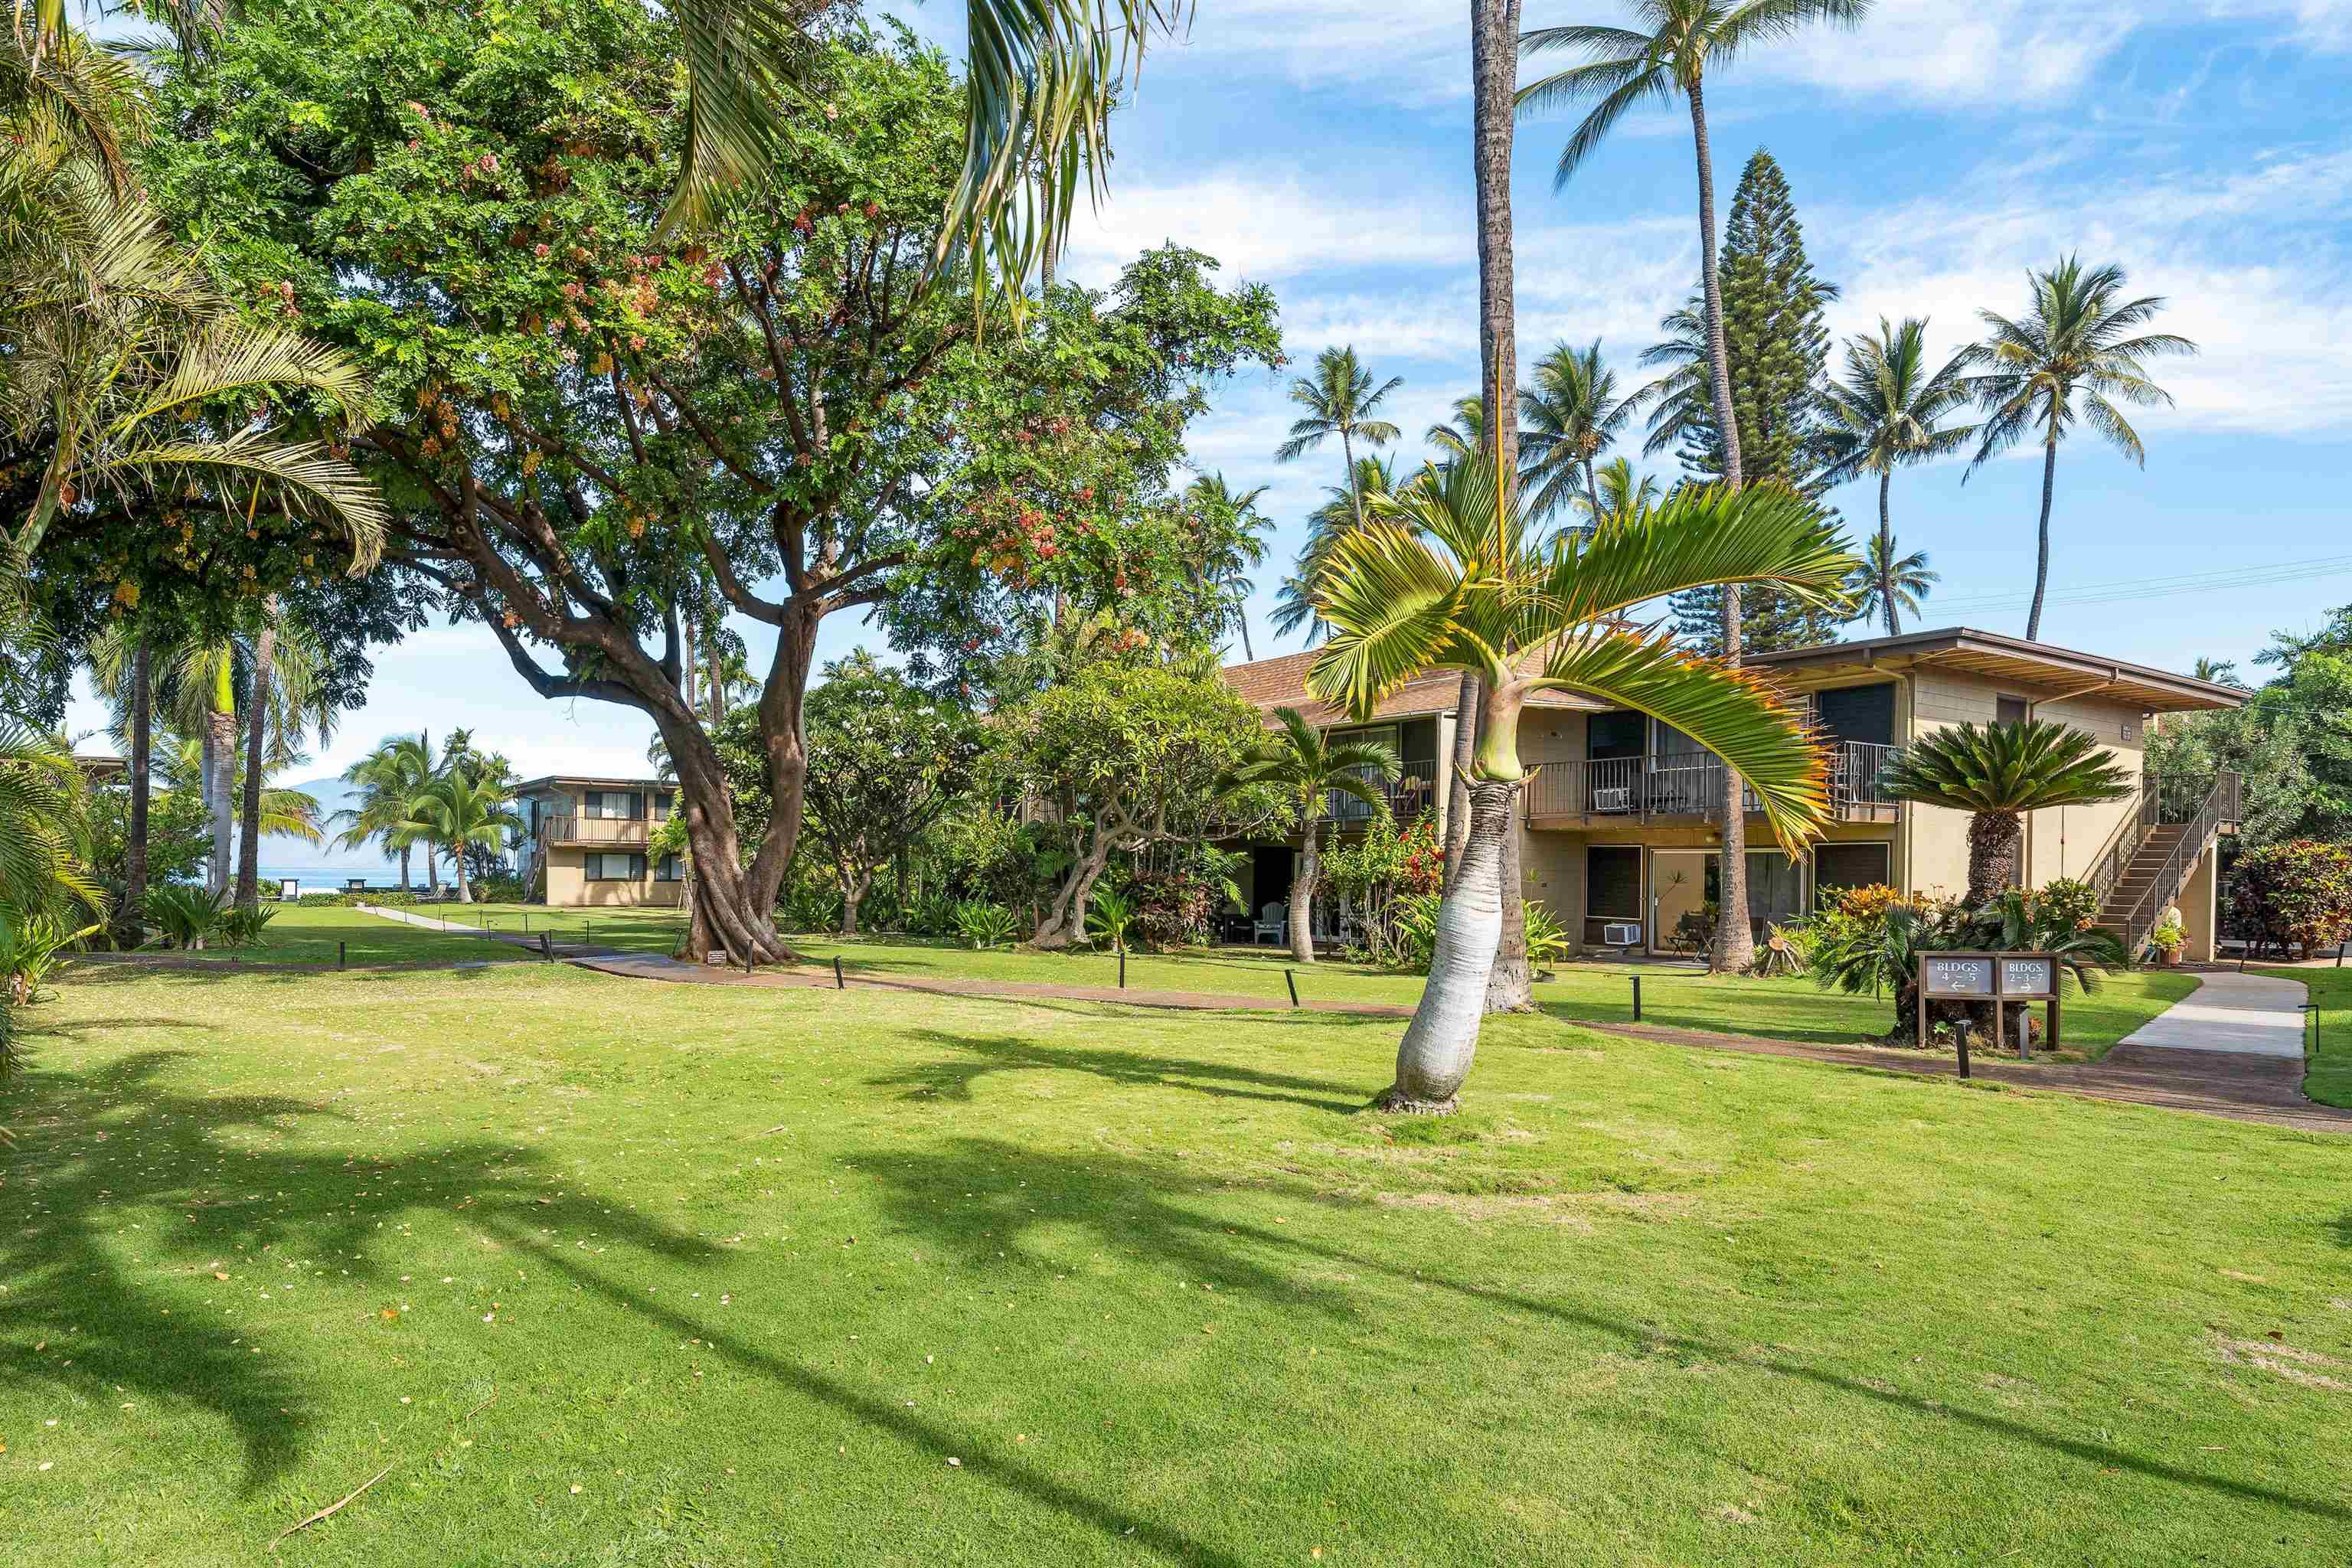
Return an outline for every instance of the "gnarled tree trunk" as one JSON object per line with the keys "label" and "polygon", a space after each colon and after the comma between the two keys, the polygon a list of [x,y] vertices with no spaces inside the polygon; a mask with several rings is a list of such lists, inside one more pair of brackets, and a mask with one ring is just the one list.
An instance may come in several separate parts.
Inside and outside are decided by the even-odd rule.
{"label": "gnarled tree trunk", "polygon": [[1456,880],[1446,891],[1440,910],[1434,953],[1428,985],[1397,1050],[1395,1081],[1375,1102],[1383,1110],[1439,1114],[1451,1112],[1472,1065],[1502,923],[1500,875],[1503,847],[1517,784],[1488,781],[1470,785],[1472,824]]}

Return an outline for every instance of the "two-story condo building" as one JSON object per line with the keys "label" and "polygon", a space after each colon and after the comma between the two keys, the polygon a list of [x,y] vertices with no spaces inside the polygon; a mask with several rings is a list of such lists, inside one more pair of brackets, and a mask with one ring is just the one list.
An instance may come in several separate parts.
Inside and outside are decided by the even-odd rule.
{"label": "two-story condo building", "polygon": [[[1767,672],[1809,710],[1830,751],[1832,825],[1804,858],[1792,862],[1758,814],[1747,817],[1748,917],[1757,930],[1810,910],[1820,889],[1885,882],[1907,891],[1958,891],[1966,885],[1968,814],[1894,801],[1878,788],[1880,770],[1897,748],[1948,724],[2041,719],[2086,730],[2139,784],[2119,802],[2029,814],[2021,862],[2029,886],[2061,876],[2092,879],[2106,900],[2101,921],[2135,946],[2170,902],[2181,907],[2190,957],[2210,957],[2216,935],[2217,842],[2235,828],[2238,780],[2230,774],[2194,802],[2147,776],[2141,759],[2147,733],[2165,715],[2238,707],[2245,693],[2204,680],[1991,633],[1952,628],[1750,656],[1749,667]],[[1666,724],[1579,697],[1546,693],[1521,720],[1522,758],[1534,768],[1518,813],[1525,898],[1540,902],[1586,950],[1686,951],[1717,886],[1724,763]],[[1447,810],[1459,677],[1436,674],[1401,687],[1365,725],[1314,703],[1303,686],[1311,653],[1228,668],[1228,681],[1261,709],[1293,705],[1316,721],[1396,747],[1404,767],[1392,794],[1399,820]],[[1288,892],[1292,845],[1253,846],[1245,902],[1253,910]],[[1338,832],[1360,826],[1369,811],[1338,795],[1325,812]]]}
{"label": "two-story condo building", "polygon": [[516,787],[515,807],[524,825],[514,848],[527,899],[557,906],[677,905],[681,900],[683,886],[676,858],[648,856],[651,832],[675,811],[675,784],[651,779],[608,779],[549,776],[528,781]]}

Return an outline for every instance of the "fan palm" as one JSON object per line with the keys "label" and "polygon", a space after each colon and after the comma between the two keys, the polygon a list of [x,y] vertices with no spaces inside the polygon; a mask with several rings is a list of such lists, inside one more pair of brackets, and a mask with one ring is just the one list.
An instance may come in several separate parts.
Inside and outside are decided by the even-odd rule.
{"label": "fan palm", "polygon": [[1293,960],[1303,964],[1314,963],[1311,927],[1312,900],[1320,878],[1319,833],[1324,808],[1335,795],[1347,795],[1376,811],[1385,804],[1386,795],[1373,782],[1393,783],[1401,772],[1401,761],[1392,749],[1367,741],[1334,741],[1307,722],[1296,708],[1285,706],[1273,710],[1279,731],[1255,747],[1230,780],[1233,787],[1275,784],[1299,813],[1301,845],[1289,893],[1289,931]]}
{"label": "fan palm", "polygon": [[1581,351],[1561,341],[1536,363],[1531,385],[1520,391],[1522,480],[1535,489],[1530,504],[1535,516],[1551,517],[1579,496],[1598,496],[1595,463],[1599,455],[1612,447],[1642,402],[1640,392],[1619,397],[1614,371],[1603,364],[1599,339]]}
{"label": "fan palm", "polygon": [[2087,731],[2051,721],[1979,725],[1965,721],[1917,740],[1895,755],[1881,774],[1880,787],[1896,799],[1970,812],[1968,904],[1980,908],[2017,883],[2022,815],[2032,810],[2111,801],[2132,792],[2133,781]]}
{"label": "fan palm", "polygon": [[2032,307],[2023,320],[2014,322],[1989,310],[1979,311],[1989,336],[1963,356],[1973,372],[1966,385],[1986,414],[1969,472],[2033,433],[2044,445],[2035,584],[2025,637],[2038,639],[2050,561],[2050,522],[2058,447],[2078,420],[2143,468],[2145,447],[2117,405],[2169,405],[2173,399],[2151,380],[2147,362],[2156,357],[2195,353],[2197,345],[2179,334],[2142,332],[2166,302],[2159,297],[2122,298],[2126,274],[2115,263],[2088,268],[2071,255],[2050,269],[2031,274]]}
{"label": "fan palm", "polygon": [[1380,405],[1402,384],[1399,376],[1376,385],[1372,374],[1361,366],[1351,346],[1327,348],[1318,356],[1314,375],[1295,378],[1288,394],[1290,401],[1308,411],[1291,425],[1286,440],[1276,451],[1276,461],[1288,462],[1319,447],[1329,436],[1339,436],[1345,457],[1356,524],[1362,524],[1365,508],[1354,447],[1358,439],[1373,447],[1389,445],[1400,437],[1398,426],[1374,416]]}
{"label": "fan palm", "polygon": [[[1889,636],[1900,635],[1898,606],[1916,610],[1894,582],[1892,573],[1902,563],[1895,549],[1890,510],[1891,475],[1896,468],[1957,451],[1976,431],[1972,425],[1943,425],[1945,416],[1969,401],[1963,353],[1930,374],[1927,368],[1925,319],[1907,318],[1895,327],[1882,317],[1875,336],[1859,335],[1847,341],[1844,374],[1828,385],[1820,405],[1831,459],[1821,477],[1831,484],[1874,473],[1878,479],[1879,531],[1869,551],[1872,608],[1884,616]],[[1924,570],[1924,554],[1910,559]]]}
{"label": "fan palm", "polygon": [[1661,719],[1723,758],[1753,795],[1781,843],[1795,851],[1827,820],[1826,763],[1795,711],[1767,688],[1655,637],[1619,629],[1632,606],[1694,584],[1769,581],[1806,598],[1834,599],[1854,563],[1817,506],[1782,488],[1687,487],[1627,526],[1567,540],[1549,554],[1534,550],[1527,506],[1496,484],[1492,462],[1458,463],[1379,505],[1374,521],[1337,545],[1322,612],[1337,630],[1311,664],[1307,688],[1318,699],[1363,718],[1396,686],[1433,669],[1464,670],[1480,677],[1482,711],[1469,790],[1472,824],[1457,875],[1447,885],[1431,980],[1399,1048],[1396,1079],[1381,1103],[1397,1109],[1447,1110],[1469,1069],[1504,918],[1498,872],[1515,792],[1525,777],[1517,736],[1524,702],[1538,690],[1574,691]]}
{"label": "fan palm", "polygon": [[[1704,82],[1709,68],[1727,65],[1756,46],[1788,37],[1812,22],[1855,26],[1869,9],[1871,0],[1625,0],[1635,27],[1582,25],[1538,29],[1522,37],[1524,54],[1565,50],[1584,59],[1521,90],[1519,103],[1530,111],[1596,100],[1564,146],[1554,174],[1556,188],[1564,185],[1630,109],[1646,100],[1670,101],[1678,92],[1687,104],[1694,136],[1699,225],[1702,300],[1709,398],[1722,446],[1725,481],[1736,490],[1744,480],[1725,334],[1717,250],[1713,174],[1704,99]],[[1727,774],[1722,809],[1721,898],[1727,910],[1745,907],[1744,817],[1738,781]],[[1712,961],[1719,970],[1745,970],[1754,948],[1747,920],[1719,920]],[[1741,652],[1741,596],[1738,584],[1726,583],[1720,597],[1724,657],[1736,666]]]}
{"label": "fan palm", "polygon": [[1883,615],[1890,636],[1900,635],[1900,611],[1916,617],[1921,614],[1920,601],[1932,592],[1934,584],[1940,581],[1940,574],[1928,569],[1929,556],[1924,551],[1895,555],[1899,547],[1893,535],[1883,530],[1865,541],[1864,560],[1847,587],[1858,619],[1867,620]]}
{"label": "fan palm", "polygon": [[1263,534],[1271,529],[1271,521],[1256,510],[1256,501],[1268,487],[1261,486],[1236,495],[1220,472],[1196,478],[1184,494],[1194,517],[1201,547],[1195,568],[1201,587],[1213,597],[1221,616],[1220,633],[1228,623],[1240,632],[1245,660],[1254,660],[1245,605],[1251,588],[1250,571],[1264,563],[1266,552]]}
{"label": "fan palm", "polygon": [[409,803],[412,819],[424,825],[431,837],[452,854],[458,903],[471,902],[464,850],[469,846],[500,847],[509,833],[522,831],[522,819],[506,805],[508,795],[501,781],[485,779],[465,766],[446,770]]}

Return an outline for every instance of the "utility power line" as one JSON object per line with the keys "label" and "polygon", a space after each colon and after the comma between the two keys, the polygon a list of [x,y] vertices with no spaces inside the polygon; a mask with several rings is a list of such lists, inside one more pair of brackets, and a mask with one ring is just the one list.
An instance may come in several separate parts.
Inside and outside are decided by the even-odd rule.
{"label": "utility power line", "polygon": [[[2096,605],[2257,586],[2352,574],[2352,555],[2337,555],[2300,561],[2246,565],[2167,576],[2053,587],[2045,595],[2045,605]],[[2032,598],[2029,592],[1933,598],[1934,611],[2011,609],[2027,607]]]}

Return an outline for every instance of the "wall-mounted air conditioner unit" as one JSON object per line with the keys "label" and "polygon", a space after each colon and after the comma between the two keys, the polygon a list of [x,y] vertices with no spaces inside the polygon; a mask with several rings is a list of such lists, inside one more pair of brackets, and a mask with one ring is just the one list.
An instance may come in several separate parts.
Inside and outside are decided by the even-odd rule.
{"label": "wall-mounted air conditioner unit", "polygon": [[1592,792],[1593,810],[1597,812],[1617,814],[1629,812],[1632,808],[1632,793],[1630,788],[1625,786],[1595,787]]}
{"label": "wall-mounted air conditioner unit", "polygon": [[1603,944],[1611,946],[1633,947],[1640,945],[1643,938],[1643,927],[1637,922],[1607,922],[1603,928]]}

